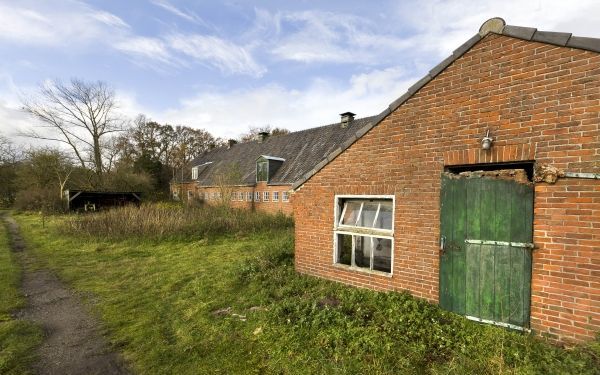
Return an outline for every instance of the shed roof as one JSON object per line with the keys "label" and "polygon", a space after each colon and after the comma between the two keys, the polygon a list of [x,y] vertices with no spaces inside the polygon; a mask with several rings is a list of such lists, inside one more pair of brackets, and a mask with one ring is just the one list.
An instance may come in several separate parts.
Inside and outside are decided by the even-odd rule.
{"label": "shed roof", "polygon": [[301,178],[294,182],[292,189],[297,189],[346,149],[404,103],[429,82],[469,50],[489,33],[492,33],[525,40],[549,44],[564,47],[581,49],[600,53],[600,38],[593,38],[574,36],[570,33],[540,31],[535,28],[507,25],[502,18],[496,17],[488,20],[482,24],[478,33],[473,36],[460,46],[450,55],[433,68],[422,78],[408,88],[407,92],[394,101],[378,115],[371,117],[367,124],[356,131],[357,136],[353,141],[345,143],[341,149],[337,149],[325,157],[326,162],[319,163]]}

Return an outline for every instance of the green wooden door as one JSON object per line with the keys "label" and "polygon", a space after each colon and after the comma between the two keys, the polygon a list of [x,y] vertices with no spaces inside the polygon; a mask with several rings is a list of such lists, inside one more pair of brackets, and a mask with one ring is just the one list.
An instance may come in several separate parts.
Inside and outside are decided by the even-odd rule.
{"label": "green wooden door", "polygon": [[445,309],[467,316],[472,319],[517,328],[529,327],[530,299],[533,204],[533,186],[510,180],[487,178],[448,177],[445,173],[442,177],[441,202],[441,237],[440,274],[440,305]]}

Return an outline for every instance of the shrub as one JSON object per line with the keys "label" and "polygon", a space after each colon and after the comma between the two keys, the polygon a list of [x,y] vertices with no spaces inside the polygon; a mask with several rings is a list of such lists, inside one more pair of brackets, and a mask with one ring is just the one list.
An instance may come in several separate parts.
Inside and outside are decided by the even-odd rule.
{"label": "shrub", "polygon": [[30,188],[29,189],[20,191],[17,193],[14,206],[17,210],[24,211],[41,211],[45,213],[53,213],[64,212],[65,208],[64,201],[58,197],[58,193],[54,189]]}

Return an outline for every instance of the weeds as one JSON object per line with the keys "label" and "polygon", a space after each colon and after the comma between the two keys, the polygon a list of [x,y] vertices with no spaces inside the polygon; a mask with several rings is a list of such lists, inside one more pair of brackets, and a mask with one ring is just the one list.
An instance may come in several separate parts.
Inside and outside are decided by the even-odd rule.
{"label": "weeds", "polygon": [[274,230],[289,228],[293,225],[292,219],[288,216],[281,214],[272,215],[258,212],[205,205],[198,207],[186,207],[178,205],[160,204],[147,204],[140,207],[130,206],[112,209],[107,211],[89,214],[72,215],[68,217],[63,228],[66,233],[79,236],[84,235],[97,238],[121,239],[140,238],[158,240],[180,238],[202,238],[226,235],[249,235]]}

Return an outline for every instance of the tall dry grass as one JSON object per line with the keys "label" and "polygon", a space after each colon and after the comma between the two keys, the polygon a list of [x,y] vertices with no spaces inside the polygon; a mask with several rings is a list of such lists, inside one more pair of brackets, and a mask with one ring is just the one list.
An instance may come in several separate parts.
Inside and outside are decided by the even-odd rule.
{"label": "tall dry grass", "polygon": [[146,204],[139,207],[128,206],[90,214],[79,214],[68,217],[62,229],[68,233],[74,235],[113,239],[139,238],[160,240],[180,237],[193,238],[204,238],[210,236],[248,234],[293,227],[293,221],[290,217],[283,214],[274,215],[251,211],[212,206],[188,207],[170,205],[160,204]]}

